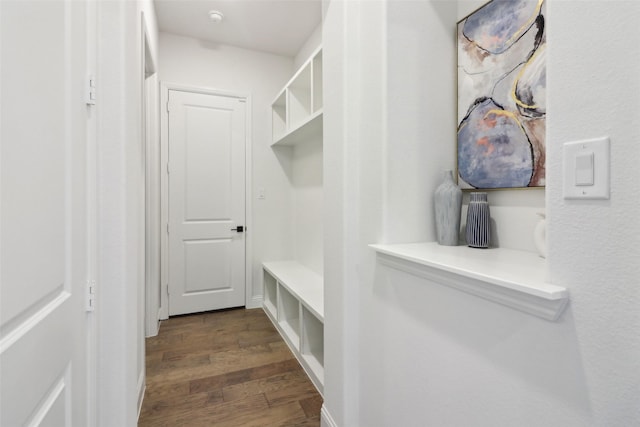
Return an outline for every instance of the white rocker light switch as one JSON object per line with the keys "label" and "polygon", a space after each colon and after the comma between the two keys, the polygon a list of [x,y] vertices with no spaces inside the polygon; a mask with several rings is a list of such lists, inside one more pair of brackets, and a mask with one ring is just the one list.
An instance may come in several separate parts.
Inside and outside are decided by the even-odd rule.
{"label": "white rocker light switch", "polygon": [[590,186],[594,185],[594,152],[588,152],[586,153],[582,153],[577,155],[576,160],[576,185],[581,186]]}

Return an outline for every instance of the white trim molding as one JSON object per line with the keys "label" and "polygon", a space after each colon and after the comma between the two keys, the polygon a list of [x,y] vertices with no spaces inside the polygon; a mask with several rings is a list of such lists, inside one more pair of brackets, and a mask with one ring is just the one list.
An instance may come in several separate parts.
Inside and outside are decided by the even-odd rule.
{"label": "white trim molding", "polygon": [[245,308],[250,309],[262,308],[263,300],[263,295],[256,295],[248,299],[248,301]]}
{"label": "white trim molding", "polygon": [[324,403],[321,408],[321,427],[338,427],[338,425],[333,418],[329,412],[329,411]]}
{"label": "white trim molding", "polygon": [[137,389],[138,389],[137,412],[137,419],[139,419],[145,395],[146,389],[146,370],[143,370],[140,375],[138,379]]}

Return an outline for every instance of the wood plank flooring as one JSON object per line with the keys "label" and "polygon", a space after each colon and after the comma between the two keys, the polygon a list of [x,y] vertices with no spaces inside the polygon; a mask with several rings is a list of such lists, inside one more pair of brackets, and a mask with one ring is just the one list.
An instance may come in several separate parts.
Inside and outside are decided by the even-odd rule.
{"label": "wood plank flooring", "polygon": [[146,391],[138,426],[292,426],[320,426],[321,397],[287,346],[262,310],[231,309],[200,314],[175,317],[162,322],[159,334],[146,340]]}

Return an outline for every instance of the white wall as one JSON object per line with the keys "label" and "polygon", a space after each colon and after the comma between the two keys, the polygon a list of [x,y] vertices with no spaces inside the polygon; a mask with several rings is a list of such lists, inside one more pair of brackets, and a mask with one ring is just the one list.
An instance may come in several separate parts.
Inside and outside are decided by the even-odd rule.
{"label": "white wall", "polygon": [[[582,425],[623,426],[640,424],[640,274],[640,226],[635,214],[640,206],[637,195],[640,190],[637,167],[640,156],[640,100],[636,94],[640,93],[640,57],[636,54],[640,33],[636,18],[640,15],[640,3],[627,1],[591,2],[586,7],[580,0],[548,3],[550,22],[548,91],[550,110],[548,134],[549,181],[547,198],[549,210],[549,259],[550,279],[568,287],[571,293],[571,305],[566,316],[566,333],[573,343],[574,362],[581,387],[575,390],[582,398],[583,405],[576,409],[586,420]],[[606,201],[569,201],[562,198],[562,172],[561,155],[563,142],[609,135],[611,142],[611,199]],[[579,425],[577,416],[572,425]]]}
{"label": "white wall", "polygon": [[[640,423],[640,326],[639,253],[640,226],[629,217],[637,206],[637,172],[631,164],[640,160],[638,98],[625,95],[639,93],[640,59],[629,54],[640,39],[640,32],[632,18],[640,13],[640,3],[617,1],[601,2],[561,1],[548,3],[549,58],[548,67],[549,106],[547,199],[549,207],[549,278],[570,289],[571,303],[559,321],[550,322],[378,264],[367,243],[432,239],[431,196],[444,165],[452,165],[455,158],[455,22],[478,6],[480,2],[415,1],[394,0],[385,2],[325,2],[324,55],[326,67],[325,94],[325,198],[328,202],[325,236],[326,319],[325,326],[325,424],[329,415],[339,426],[628,426]],[[560,142],[603,135],[612,137],[612,200],[604,202],[565,202],[561,190]],[[496,220],[505,226],[500,245],[525,249],[535,220],[522,226],[520,215],[544,207],[543,191],[490,193],[491,206],[504,206]],[[376,63],[382,63],[386,76],[377,74]],[[338,177],[330,180],[328,169]]]}
{"label": "white wall", "polygon": [[323,274],[323,175],[323,143],[321,135],[296,146],[292,149],[291,180],[293,195],[293,221],[292,226],[294,234],[293,258],[320,274]]}
{"label": "white wall", "polygon": [[[353,287],[346,287],[346,263],[347,243],[345,211],[350,200],[345,197],[347,185],[345,159],[347,132],[345,93],[347,89],[345,74],[347,52],[353,37],[346,29],[345,25],[347,8],[358,3],[323,0],[323,96],[324,110],[323,114],[324,236],[324,301],[325,305],[324,378],[324,402],[322,410],[322,427],[356,425],[358,397],[357,392],[351,389],[357,384],[357,368],[350,369],[358,357],[356,341],[357,328],[354,324],[347,328],[349,315],[354,314],[351,318],[356,318],[353,302],[357,301]],[[348,398],[350,404],[344,404]]]}
{"label": "white wall", "polygon": [[152,252],[147,255],[147,236],[147,208],[146,201],[148,197],[152,197],[152,192],[145,197],[147,176],[147,167],[145,163],[152,160],[147,144],[153,144],[157,142],[157,134],[152,131],[157,124],[157,108],[147,112],[146,90],[150,91],[150,100],[157,100],[159,87],[147,84],[145,77],[147,72],[155,69],[158,59],[158,36],[157,21],[154,5],[151,0],[144,0],[137,3],[137,17],[136,32],[139,36],[139,46],[136,53],[140,59],[144,58],[144,63],[138,69],[138,84],[140,108],[139,113],[139,146],[141,151],[135,155],[142,157],[141,164],[134,164],[138,185],[136,199],[131,203],[137,203],[136,207],[138,218],[137,235],[138,243],[138,270],[137,285],[138,289],[137,324],[137,387],[138,393],[137,408],[141,408],[146,384],[145,347],[147,308],[156,314],[159,307],[147,307],[147,287],[154,274],[147,272],[147,260],[151,261]]}
{"label": "white wall", "polygon": [[98,353],[97,362],[97,423],[102,426],[123,425],[135,425],[140,398],[144,385],[144,249],[144,179],[142,133],[142,12],[145,11],[146,24],[150,32],[151,55],[155,60],[156,28],[152,2],[148,1],[133,2],[125,1],[97,2],[97,65],[96,69],[98,99],[96,109],[98,121],[97,132],[98,179],[97,186],[98,257],[97,336]]}
{"label": "white wall", "polygon": [[[290,157],[287,153],[279,152],[270,148],[271,136],[271,103],[275,97],[292,75],[292,59],[280,56],[216,44],[167,33],[160,33],[159,44],[159,79],[164,82],[204,87],[250,95],[252,100],[251,122],[252,154],[253,224],[247,224],[253,240],[253,288],[248,298],[262,296],[262,275],[261,265],[262,261],[288,259],[292,257],[293,238],[290,228],[293,220],[291,216],[292,199],[286,172],[289,168]],[[260,188],[265,188],[265,200],[256,199]]]}
{"label": "white wall", "polygon": [[298,52],[294,58],[293,63],[293,67],[294,71],[299,69],[309,58],[314,51],[322,44],[322,24],[319,24],[313,31]]}

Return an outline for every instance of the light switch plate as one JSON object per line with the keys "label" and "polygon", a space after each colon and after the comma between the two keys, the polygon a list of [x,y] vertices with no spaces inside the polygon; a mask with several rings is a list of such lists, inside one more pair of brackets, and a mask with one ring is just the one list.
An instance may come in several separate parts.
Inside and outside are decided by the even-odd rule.
{"label": "light switch plate", "polygon": [[[608,137],[595,139],[565,143],[563,147],[563,171],[564,179],[563,186],[565,199],[610,199],[610,142]],[[584,161],[587,159],[591,160],[592,155],[592,167],[593,185],[589,184],[590,171],[586,170],[589,162]]]}

